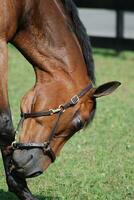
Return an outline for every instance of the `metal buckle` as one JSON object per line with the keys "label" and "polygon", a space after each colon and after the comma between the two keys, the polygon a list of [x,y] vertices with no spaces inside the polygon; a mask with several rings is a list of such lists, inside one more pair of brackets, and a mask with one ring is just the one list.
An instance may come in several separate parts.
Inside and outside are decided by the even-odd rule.
{"label": "metal buckle", "polygon": [[76,95],[71,98],[71,103],[74,105],[76,105],[79,101],[80,100],[78,96],[79,95]]}
{"label": "metal buckle", "polygon": [[49,110],[51,113],[51,115],[55,114],[61,112],[59,111],[65,112],[64,106],[62,104],[60,105],[59,106],[57,109],[49,109]]}
{"label": "metal buckle", "polygon": [[18,149],[16,144],[18,143],[15,141],[13,141],[11,145],[13,149],[13,150]]}
{"label": "metal buckle", "polygon": [[50,147],[51,148],[49,143],[48,142],[44,142],[44,145],[43,150],[45,154],[47,152],[50,151]]}
{"label": "metal buckle", "polygon": [[51,112],[51,116],[52,115],[61,111],[61,108],[56,108],[58,109],[49,109],[49,111]]}

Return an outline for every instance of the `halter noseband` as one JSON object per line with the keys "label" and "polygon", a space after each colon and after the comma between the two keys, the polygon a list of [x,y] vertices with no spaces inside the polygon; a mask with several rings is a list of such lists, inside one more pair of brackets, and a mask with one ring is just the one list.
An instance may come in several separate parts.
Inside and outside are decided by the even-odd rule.
{"label": "halter noseband", "polygon": [[42,149],[45,155],[48,155],[52,162],[54,162],[56,158],[55,154],[52,149],[50,145],[50,144],[56,133],[56,130],[58,126],[59,121],[61,116],[65,110],[76,105],[79,101],[81,97],[82,97],[93,88],[92,82],[85,87],[85,88],[81,90],[81,92],[76,95],[72,97],[70,101],[64,104],[59,106],[59,107],[55,109],[51,109],[47,111],[43,112],[24,113],[21,113],[21,119],[18,125],[16,132],[18,131],[21,125],[25,119],[32,118],[47,116],[50,116],[54,114],[57,114],[57,119],[53,127],[52,128],[51,133],[47,141],[43,143],[19,143],[15,141],[12,144],[12,146],[13,150],[20,149],[20,150],[36,148]]}

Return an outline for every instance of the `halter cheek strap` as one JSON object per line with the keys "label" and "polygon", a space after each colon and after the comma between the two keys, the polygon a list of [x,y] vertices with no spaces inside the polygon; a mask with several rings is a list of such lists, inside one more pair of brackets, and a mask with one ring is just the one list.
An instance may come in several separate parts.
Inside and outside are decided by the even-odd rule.
{"label": "halter cheek strap", "polygon": [[52,162],[54,162],[56,158],[55,154],[52,149],[50,145],[50,144],[52,140],[55,136],[56,132],[59,122],[61,116],[64,112],[67,109],[74,106],[79,102],[81,97],[82,97],[93,88],[93,85],[91,83],[89,84],[76,95],[71,98],[70,101],[64,104],[59,106],[58,108],[54,109],[49,109],[48,111],[42,112],[25,113],[21,113],[21,119],[16,130],[16,132],[17,132],[25,119],[32,118],[47,116],[50,116],[54,114],[57,114],[57,118],[56,121],[53,126],[50,134],[47,141],[43,143],[21,143],[14,141],[12,144],[13,151],[14,150],[19,149],[21,150],[26,149],[39,148],[43,150],[44,154],[49,156]]}

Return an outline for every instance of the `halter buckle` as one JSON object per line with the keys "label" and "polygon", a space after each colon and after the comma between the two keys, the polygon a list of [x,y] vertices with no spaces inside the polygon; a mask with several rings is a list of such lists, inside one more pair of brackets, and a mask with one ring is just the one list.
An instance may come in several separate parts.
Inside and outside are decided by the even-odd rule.
{"label": "halter buckle", "polygon": [[59,111],[65,112],[64,106],[62,104],[60,105],[59,106],[57,109],[49,109],[49,110],[51,114],[51,115],[61,112]]}
{"label": "halter buckle", "polygon": [[79,101],[80,100],[78,96],[79,95],[76,95],[72,97],[71,100],[72,105],[76,105]]}
{"label": "halter buckle", "polygon": [[56,108],[58,109],[49,109],[49,110],[51,114],[52,115],[57,113],[61,111],[61,108]]}

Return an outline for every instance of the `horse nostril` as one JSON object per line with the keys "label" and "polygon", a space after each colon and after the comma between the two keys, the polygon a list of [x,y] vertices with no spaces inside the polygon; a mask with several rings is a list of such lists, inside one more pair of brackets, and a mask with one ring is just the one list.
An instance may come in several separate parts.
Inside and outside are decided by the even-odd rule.
{"label": "horse nostril", "polygon": [[31,159],[35,158],[34,157],[33,153],[32,155],[31,153]]}

